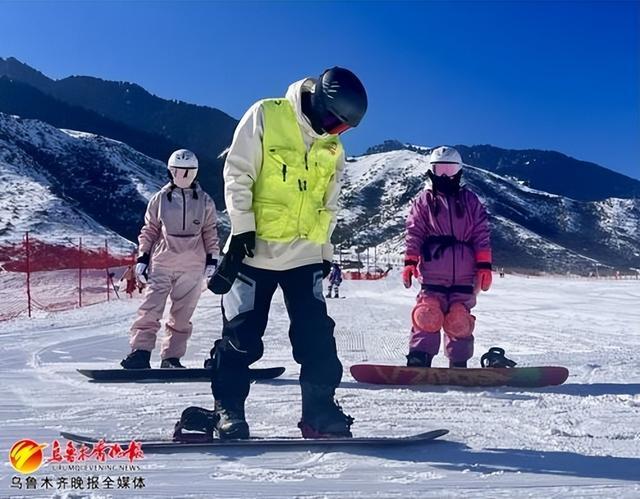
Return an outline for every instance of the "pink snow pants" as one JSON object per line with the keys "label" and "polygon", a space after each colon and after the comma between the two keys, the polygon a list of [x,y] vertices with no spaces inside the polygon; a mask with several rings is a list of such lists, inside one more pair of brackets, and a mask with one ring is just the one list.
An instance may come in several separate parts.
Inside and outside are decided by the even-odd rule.
{"label": "pink snow pants", "polygon": [[[434,356],[439,352],[441,340],[441,334],[439,330],[437,333],[417,330],[412,325],[409,347],[410,351],[422,351]],[[452,338],[445,334],[445,354],[452,362],[461,362],[469,360],[473,355],[474,336],[462,339]],[[476,305],[476,297],[474,294],[462,293],[441,293],[430,291],[422,291],[418,298],[418,300],[421,296],[434,297],[439,301],[442,312],[446,314],[453,303],[462,303],[470,310]]]}
{"label": "pink snow pants", "polygon": [[144,299],[138,310],[138,316],[131,328],[131,337],[130,344],[133,350],[139,349],[151,351],[155,348],[157,333],[161,326],[160,321],[163,315],[167,298],[171,298],[171,305],[168,319],[165,325],[165,336],[162,342],[161,353],[161,359],[183,357],[186,351],[188,340],[192,332],[192,324],[190,320],[199,300],[203,284],[203,271],[178,272],[157,268],[151,271]]}

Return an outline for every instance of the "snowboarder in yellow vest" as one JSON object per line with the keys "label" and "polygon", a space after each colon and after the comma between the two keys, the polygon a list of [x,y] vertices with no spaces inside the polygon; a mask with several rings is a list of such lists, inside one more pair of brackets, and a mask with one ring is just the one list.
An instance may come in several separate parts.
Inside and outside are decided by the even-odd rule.
{"label": "snowboarder in yellow vest", "polygon": [[282,289],[290,322],[289,334],[295,360],[301,365],[302,417],[299,426],[304,437],[335,436],[350,436],[351,417],[344,414],[333,398],[342,376],[342,366],[338,358],[333,334],[335,323],[328,315],[321,281],[329,273],[333,254],[331,235],[335,226],[341,175],[346,158],[339,135],[359,124],[367,109],[367,96],[361,81],[348,69],[334,67],[323,72],[319,78],[306,78],[291,85],[284,98],[260,100],[249,109],[238,124],[224,165],[225,199],[231,223],[231,233],[225,248],[225,256],[209,288],[222,295],[223,321],[222,338],[216,341],[210,362],[213,369],[212,387],[218,419],[217,430],[220,438],[249,438],[249,429],[245,419],[244,403],[249,391],[249,366],[263,355],[262,337],[266,328],[271,300],[278,286]]}

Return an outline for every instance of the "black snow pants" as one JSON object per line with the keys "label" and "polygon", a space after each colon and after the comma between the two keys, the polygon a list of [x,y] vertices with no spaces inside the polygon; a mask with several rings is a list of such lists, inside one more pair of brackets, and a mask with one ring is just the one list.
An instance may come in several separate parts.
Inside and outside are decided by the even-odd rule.
{"label": "black snow pants", "polygon": [[328,316],[323,293],[321,264],[308,265],[284,271],[277,271],[254,268],[243,264],[231,290],[222,298],[223,324],[222,339],[217,340],[212,353],[212,392],[216,400],[244,400],[248,396],[250,384],[248,367],[263,356],[263,337],[267,324],[271,300],[278,286],[282,289],[290,322],[289,333],[294,360],[301,365],[300,382],[335,388],[339,385],[342,375],[342,365],[338,359],[334,335],[335,322]]}

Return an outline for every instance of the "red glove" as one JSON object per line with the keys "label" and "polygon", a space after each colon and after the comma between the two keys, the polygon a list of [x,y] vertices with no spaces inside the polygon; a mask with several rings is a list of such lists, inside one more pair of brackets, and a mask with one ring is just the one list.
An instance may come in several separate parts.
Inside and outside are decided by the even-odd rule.
{"label": "red glove", "polygon": [[406,288],[411,288],[412,284],[412,276],[418,279],[419,273],[417,268],[418,262],[418,257],[405,256],[404,268],[402,274],[403,283]]}
{"label": "red glove", "polygon": [[477,294],[480,290],[487,291],[490,289],[492,282],[492,256],[490,248],[483,250],[479,250],[476,254],[476,272],[475,293]]}

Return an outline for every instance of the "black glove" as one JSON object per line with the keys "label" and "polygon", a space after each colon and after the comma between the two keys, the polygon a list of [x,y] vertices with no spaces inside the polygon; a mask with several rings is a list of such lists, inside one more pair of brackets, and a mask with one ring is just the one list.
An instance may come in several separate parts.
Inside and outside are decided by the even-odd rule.
{"label": "black glove", "polygon": [[219,265],[213,275],[208,282],[208,289],[212,291],[215,294],[223,295],[229,292],[236,278],[242,262],[242,257],[229,252],[222,259]]}
{"label": "black glove", "polygon": [[332,265],[330,261],[326,260],[323,260],[322,263],[322,272],[323,278],[325,278],[330,274],[331,268]]}
{"label": "black glove", "polygon": [[136,278],[138,282],[144,285],[148,282],[148,268],[150,261],[150,255],[147,253],[143,253],[137,258],[134,272]]}
{"label": "black glove", "polygon": [[218,262],[211,254],[207,254],[206,258],[205,269],[204,274],[207,279],[211,279],[217,268]]}
{"label": "black glove", "polygon": [[229,247],[228,253],[239,256],[241,259],[247,256],[252,257],[254,256],[253,251],[255,248],[256,231],[252,231],[236,235],[232,235]]}

